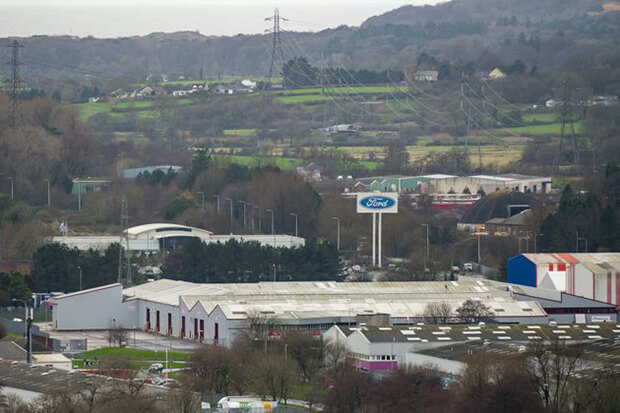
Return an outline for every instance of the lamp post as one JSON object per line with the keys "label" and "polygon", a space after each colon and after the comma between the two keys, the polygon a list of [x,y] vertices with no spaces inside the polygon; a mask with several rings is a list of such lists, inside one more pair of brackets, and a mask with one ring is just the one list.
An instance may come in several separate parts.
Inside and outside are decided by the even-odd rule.
{"label": "lamp post", "polygon": [[339,217],[333,216],[332,219],[337,221],[337,250],[340,251],[340,221]]}
{"label": "lamp post", "polygon": [[213,195],[214,198],[216,198],[216,209],[218,214],[220,214],[220,196],[218,195]]}
{"label": "lamp post", "polygon": [[295,237],[298,237],[298,214],[296,213],[291,213],[289,214],[295,218]]}
{"label": "lamp post", "polygon": [[426,227],[426,249],[424,259],[424,273],[425,271],[426,273],[427,263],[429,259],[429,225],[427,224],[421,224],[421,225]]}
{"label": "lamp post", "polygon": [[231,198],[226,198],[226,200],[230,202],[230,233],[233,234],[233,199]]}
{"label": "lamp post", "polygon": [[116,155],[119,159],[119,177],[122,178],[123,178],[123,156],[126,154],[123,152],[120,153]]}
{"label": "lamp post", "polygon": [[480,239],[481,233],[477,233],[477,250],[478,254],[477,255],[477,261],[479,265],[481,261],[480,244]]}
{"label": "lamp post", "polygon": [[50,206],[51,206],[51,197],[50,184],[50,180],[48,179],[44,179],[45,182],[47,182],[47,205]]}
{"label": "lamp post", "polygon": [[201,195],[201,208],[203,212],[205,209],[205,204],[204,193],[205,192],[201,191],[196,192]]}
{"label": "lamp post", "polygon": [[246,225],[246,202],[242,200],[240,200],[239,203],[241,203],[243,206],[243,226],[245,229]]}
{"label": "lamp post", "polygon": [[82,269],[80,265],[77,266],[79,273],[79,290],[81,291],[83,289],[82,278]]}
{"label": "lamp post", "polygon": [[10,194],[12,201],[14,198],[14,187],[13,178],[11,177],[7,177],[8,180],[10,180]]}
{"label": "lamp post", "polygon": [[537,237],[545,235],[542,233],[538,233],[540,234],[534,234],[533,240],[534,242],[534,253],[537,253]]}
{"label": "lamp post", "polygon": [[262,230],[261,213],[261,207],[258,205],[254,205],[253,208],[256,208],[258,211],[258,230],[259,234]]}
{"label": "lamp post", "polygon": [[276,239],[275,232],[274,217],[274,213],[273,209],[266,209],[266,211],[271,213],[271,233],[273,237],[273,247],[276,248]]}
{"label": "lamp post", "polygon": [[275,235],[274,218],[274,213],[273,209],[267,209],[265,210],[271,214],[271,234],[274,235]]}

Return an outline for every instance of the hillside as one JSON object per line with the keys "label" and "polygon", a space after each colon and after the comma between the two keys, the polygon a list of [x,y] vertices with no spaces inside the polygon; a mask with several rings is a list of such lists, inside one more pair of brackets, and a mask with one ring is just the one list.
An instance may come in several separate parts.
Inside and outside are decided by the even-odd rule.
{"label": "hillside", "polygon": [[[566,1],[562,0],[454,0],[435,6],[407,6],[370,18],[359,27],[341,27],[314,33],[289,31],[282,34],[284,56],[286,60],[296,56],[304,56],[315,65],[323,64],[378,70],[409,67],[424,50],[440,61],[476,63],[485,51],[501,56],[501,63],[509,64],[520,58],[527,66],[549,71],[569,70],[573,67],[599,67],[620,55],[620,47],[616,41],[620,36],[618,3],[599,0]],[[263,76],[268,72],[269,58],[268,40],[264,35],[204,36],[195,32],[186,31],[174,33],[153,33],[149,35],[113,39],[81,38],[66,36],[37,36],[21,39],[26,46],[24,50],[25,73],[31,86],[50,90],[62,87],[66,89],[69,78],[74,89],[79,89],[83,85],[93,85],[109,90],[145,80],[148,75],[166,74],[171,79],[199,79],[201,72],[204,77],[214,78],[220,75]],[[10,39],[0,39],[2,50]],[[77,90],[68,90],[63,96],[74,94]],[[295,23],[291,22],[287,27],[295,31]]]}

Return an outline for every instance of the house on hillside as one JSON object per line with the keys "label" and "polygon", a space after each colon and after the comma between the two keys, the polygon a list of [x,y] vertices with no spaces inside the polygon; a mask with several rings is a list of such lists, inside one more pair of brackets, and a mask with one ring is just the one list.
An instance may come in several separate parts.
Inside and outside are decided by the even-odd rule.
{"label": "house on hillside", "polygon": [[417,71],[414,75],[414,80],[420,82],[434,82],[438,81],[438,71],[434,70],[419,70],[421,71]]}
{"label": "house on hillside", "polygon": [[506,77],[506,74],[500,69],[496,67],[496,68],[491,71],[488,75],[488,78],[491,79],[495,80],[496,79],[500,79]]}
{"label": "house on hillside", "polygon": [[301,176],[306,180],[314,182],[320,181],[322,177],[321,175],[321,171],[320,167],[313,162],[312,162],[307,165],[298,167],[296,169],[297,174]]}

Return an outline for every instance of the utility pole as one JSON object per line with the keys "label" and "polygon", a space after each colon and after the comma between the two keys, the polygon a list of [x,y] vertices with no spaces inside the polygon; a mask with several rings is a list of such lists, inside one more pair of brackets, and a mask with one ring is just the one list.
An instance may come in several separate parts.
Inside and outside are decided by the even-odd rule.
{"label": "utility pole", "polygon": [[11,60],[9,64],[11,67],[11,75],[9,80],[10,96],[9,127],[14,128],[18,126],[20,120],[19,117],[19,110],[20,102],[18,96],[18,94],[22,84],[22,80],[20,76],[20,67],[24,64],[20,57],[20,49],[25,47],[15,39],[5,47],[11,49]]}
{"label": "utility pole", "polygon": [[121,199],[121,227],[120,240],[119,257],[118,278],[118,282],[126,286],[132,285],[131,269],[128,232],[129,220],[127,200],[124,194]]}
{"label": "utility pole", "polygon": [[196,192],[201,195],[201,208],[203,212],[205,209],[205,204],[204,193],[205,192],[201,191]]}
{"label": "utility pole", "polygon": [[7,177],[8,180],[10,180],[10,194],[12,201],[14,198],[14,182],[12,177]]}
{"label": "utility pole", "polygon": [[47,182],[47,203],[48,207],[51,206],[51,192],[50,183],[50,179],[44,179],[45,182]]}
{"label": "utility pole", "polygon": [[575,133],[573,113],[573,105],[571,85],[570,85],[568,80],[564,80],[562,88],[562,100],[560,108],[561,128],[559,147],[559,150],[556,154],[554,161],[555,173],[558,174],[562,160],[564,140],[566,132],[567,122],[570,129],[571,140],[573,153],[573,166],[576,167],[580,164],[580,157],[577,139]]}
{"label": "utility pole", "polygon": [[331,218],[337,221],[337,250],[340,251],[340,221],[339,217],[335,217],[335,216]]}
{"label": "utility pole", "polygon": [[243,206],[243,227],[245,230],[246,226],[246,202],[242,200],[240,200],[239,203],[241,203]]}
{"label": "utility pole", "polygon": [[274,14],[275,15],[265,18],[265,21],[273,21],[273,27],[265,31],[271,34],[272,42],[272,46],[271,54],[270,67],[268,77],[266,84],[266,88],[269,88],[271,85],[271,80],[273,75],[274,67],[276,63],[277,56],[278,54],[284,66],[284,56],[282,48],[280,26],[280,21],[286,21],[289,20],[281,17],[280,18],[279,9],[275,7]]}
{"label": "utility pole", "polygon": [[226,198],[226,200],[230,202],[230,234],[233,234],[233,202],[232,198]]}
{"label": "utility pole", "polygon": [[216,198],[216,206],[217,214],[220,214],[220,196],[218,195],[213,195],[214,198]]}
{"label": "utility pole", "polygon": [[425,227],[426,227],[426,249],[424,257],[424,270],[426,273],[427,263],[429,259],[429,224],[420,224]]}
{"label": "utility pole", "polygon": [[295,237],[298,237],[298,214],[296,213],[291,213],[289,214],[295,218]]}

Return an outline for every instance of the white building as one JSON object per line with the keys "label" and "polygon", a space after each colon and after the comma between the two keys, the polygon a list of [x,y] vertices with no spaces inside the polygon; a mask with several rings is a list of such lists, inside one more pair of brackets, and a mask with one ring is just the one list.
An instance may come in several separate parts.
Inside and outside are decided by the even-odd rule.
{"label": "white building", "polygon": [[455,309],[468,299],[477,299],[494,310],[496,319],[505,322],[544,322],[547,314],[536,301],[517,302],[505,288],[491,285],[488,281],[446,282],[379,282],[357,283],[323,282],[270,282],[235,284],[201,284],[164,279],[124,289],[118,283],[54,297],[53,315],[54,327],[58,330],[87,330],[106,329],[114,325],[142,329],[149,332],[229,346],[241,331],[248,328],[256,317],[267,319],[275,330],[298,329],[323,332],[335,324],[354,324],[360,315],[388,314],[394,324],[408,325],[423,320],[426,305],[431,302],[446,301]]}
{"label": "white building", "polygon": [[[197,238],[206,243],[220,242],[225,243],[233,239],[240,242],[257,242],[264,246],[283,247],[299,247],[305,244],[304,238],[281,234],[269,235],[252,235],[242,234],[216,235],[212,232],[204,229],[177,224],[167,223],[155,223],[132,227],[127,230],[127,236],[128,250],[140,252],[155,252],[169,250],[192,238]],[[62,243],[72,248],[83,250],[93,249],[104,250],[113,243],[123,242],[120,236],[112,236],[102,235],[100,236],[64,236],[52,237],[52,242]]]}
{"label": "white building", "polygon": [[461,193],[467,188],[473,194],[481,190],[488,194],[499,190],[506,189],[520,192],[543,193],[549,193],[551,190],[551,177],[540,177],[517,174],[504,174],[502,175],[477,175],[465,177],[447,177],[434,180],[428,184],[427,191],[438,193]]}

